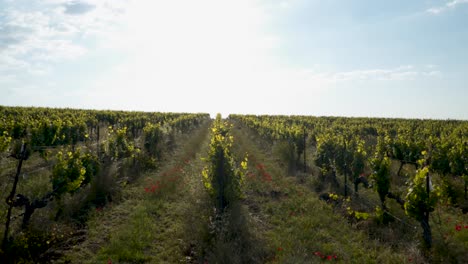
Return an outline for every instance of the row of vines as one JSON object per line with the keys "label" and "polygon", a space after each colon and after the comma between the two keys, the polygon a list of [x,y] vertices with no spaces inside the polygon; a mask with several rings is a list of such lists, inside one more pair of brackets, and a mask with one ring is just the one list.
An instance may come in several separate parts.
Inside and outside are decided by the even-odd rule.
{"label": "row of vines", "polygon": [[[290,150],[290,167],[309,169],[313,166],[317,166],[322,177],[327,178],[344,197],[357,196],[361,184],[368,188],[374,187],[380,199],[380,205],[377,209],[386,222],[392,218],[392,214],[387,206],[387,199],[392,199],[400,204],[406,215],[418,221],[423,230],[424,245],[429,249],[432,244],[432,236],[429,218],[430,214],[438,204],[448,205],[464,213],[468,211],[467,189],[468,183],[468,122],[452,120],[420,120],[369,118],[318,117],[302,116],[278,116],[230,115],[230,119],[240,123],[251,129],[268,142],[286,142]],[[391,164],[397,164],[396,175],[401,179],[406,179],[405,183],[392,183]],[[309,165],[306,160],[306,150],[314,154]],[[340,181],[344,183],[340,188]]]}
{"label": "row of vines", "polygon": [[[53,245],[62,243],[74,235],[58,237],[48,229],[52,227],[57,228],[58,223],[66,218],[81,226],[86,220],[86,216],[91,208],[100,208],[113,200],[117,191],[134,180],[145,170],[157,168],[165,152],[170,151],[176,144],[175,139],[178,134],[188,133],[210,118],[208,114],[168,113],[159,113],[38,108],[6,107],[0,106],[0,171],[2,196],[0,219],[3,236],[1,254],[8,262],[23,260],[38,262],[49,257],[48,251]],[[37,226],[31,226],[36,211],[42,208],[46,212],[37,217],[36,224],[43,225],[44,231],[38,232]],[[62,229],[67,228],[61,224]]]}
{"label": "row of vines", "polygon": [[204,185],[212,198],[216,209],[219,214],[223,213],[225,210],[242,197],[242,191],[241,187],[244,179],[244,173],[247,168],[247,156],[238,166],[231,151],[233,144],[233,137],[230,132],[232,125],[226,122],[223,122],[220,114],[218,114],[212,126],[211,130],[212,134],[211,138],[210,147],[207,159],[208,164],[202,172]]}

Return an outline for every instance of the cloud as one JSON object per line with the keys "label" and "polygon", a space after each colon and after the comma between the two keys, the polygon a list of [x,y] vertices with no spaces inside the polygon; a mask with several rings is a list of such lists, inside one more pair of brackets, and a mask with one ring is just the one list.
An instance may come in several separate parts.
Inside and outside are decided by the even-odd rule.
{"label": "cloud", "polygon": [[74,1],[65,4],[65,13],[73,15],[80,15],[88,12],[96,8],[95,7],[95,6],[91,4],[89,4],[85,2]]}
{"label": "cloud", "polygon": [[433,7],[426,10],[426,12],[433,14],[438,14],[445,10],[445,8],[443,7],[435,8],[437,7]]}
{"label": "cloud", "polygon": [[465,3],[468,3],[468,0],[454,0],[446,4],[446,6],[451,7],[455,7],[457,5]]}
{"label": "cloud", "polygon": [[432,7],[426,10],[427,13],[430,13],[436,15],[441,13],[450,9],[453,9],[462,4],[464,4],[468,3],[468,0],[453,0],[451,1],[446,3],[445,5],[436,7]]}
{"label": "cloud", "polygon": [[[36,0],[22,1],[10,1],[0,14],[0,75],[8,73],[26,78],[30,75],[42,75],[51,72],[57,63],[76,59],[88,53],[88,48],[86,44],[87,39],[99,37],[101,32],[105,32],[117,25],[116,19],[120,14],[110,6],[110,0],[77,1],[61,0]],[[118,4],[122,1],[112,1]]]}
{"label": "cloud", "polygon": [[337,82],[348,81],[355,81],[384,80],[388,81],[403,80],[407,80],[412,79],[419,74],[418,72],[413,70],[413,66],[402,66],[392,69],[377,69],[359,70],[337,73],[334,74],[333,77]]}
{"label": "cloud", "polygon": [[22,42],[22,41],[26,39],[29,33],[27,29],[18,26],[5,24],[1,27],[0,28],[0,51],[5,49],[13,45],[15,45]]}
{"label": "cloud", "polygon": [[46,72],[44,65],[47,61],[60,61],[66,59],[72,59],[80,56],[87,52],[85,48],[73,43],[67,32],[60,28],[60,24],[53,24],[53,19],[51,16],[39,11],[21,12],[14,10],[10,10],[3,17],[3,25],[0,29],[0,66],[0,73],[7,71],[12,71],[16,70],[19,74],[23,74],[27,73],[34,74]]}
{"label": "cloud", "polygon": [[423,78],[429,76],[440,76],[441,72],[433,69],[438,66],[433,65],[421,67],[416,67],[412,65],[402,65],[395,68],[382,68],[368,69],[334,72],[326,72],[318,70],[312,70],[306,71],[312,79],[321,80],[321,84],[350,84],[354,82],[389,81],[405,81],[414,80],[418,78]]}

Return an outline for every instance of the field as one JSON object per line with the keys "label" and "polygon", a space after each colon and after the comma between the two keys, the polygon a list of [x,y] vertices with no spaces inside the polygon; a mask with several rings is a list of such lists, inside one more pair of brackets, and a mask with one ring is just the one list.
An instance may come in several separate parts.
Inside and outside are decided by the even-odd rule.
{"label": "field", "polygon": [[348,263],[466,263],[468,256],[468,121],[294,116],[231,115],[222,119],[219,114],[214,120],[207,114],[130,112],[40,108],[0,107],[0,229],[2,236],[1,263],[320,263],[325,262]]}

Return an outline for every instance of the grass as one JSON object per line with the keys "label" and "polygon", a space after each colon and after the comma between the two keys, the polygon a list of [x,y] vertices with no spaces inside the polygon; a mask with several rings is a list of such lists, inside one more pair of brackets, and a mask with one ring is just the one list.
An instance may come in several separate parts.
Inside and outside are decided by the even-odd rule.
{"label": "grass", "polygon": [[[200,244],[194,234],[203,233],[203,227],[192,225],[192,221],[197,218],[200,211],[192,211],[204,201],[201,180],[201,171],[204,164],[201,160],[202,150],[207,146],[208,138],[208,123],[201,128],[177,150],[157,172],[150,172],[123,190],[122,195],[123,202],[117,205],[94,212],[87,224],[88,235],[85,242],[71,250],[60,261],[64,263],[104,263],[110,259],[113,263],[175,263],[188,261],[195,255],[191,251],[197,249],[192,246]],[[203,204],[197,207],[202,210]]]}
{"label": "grass", "polygon": [[[252,135],[247,131],[236,126],[233,134],[237,146],[236,151],[239,156],[249,152],[249,168],[251,177],[247,177],[246,186],[247,195],[245,203],[249,205],[251,211],[263,224],[263,235],[268,245],[270,256],[266,263],[318,263],[329,259],[342,263],[405,263],[408,259],[407,255],[400,252],[395,252],[376,241],[368,238],[365,233],[351,227],[346,218],[334,212],[334,208],[318,199],[318,195],[314,192],[307,185],[299,183],[298,179],[287,175],[287,167],[279,166],[278,157],[274,155],[272,149],[267,149],[261,145],[261,140]],[[271,181],[262,176],[264,170],[271,176]],[[258,168],[263,167],[263,171]]]}
{"label": "grass", "polygon": [[[386,203],[396,220],[382,225],[374,209],[381,204],[375,190],[360,188],[359,196],[351,195],[350,201],[339,201],[328,204],[318,199],[318,195],[322,192],[342,193],[342,189],[336,189],[322,180],[318,169],[313,162],[313,149],[309,148],[307,155],[308,173],[291,172],[287,162],[281,156],[285,154],[284,146],[280,144],[272,144],[263,140],[250,130],[236,124],[234,134],[237,155],[241,156],[248,151],[250,158],[249,163],[251,176],[247,178],[247,194],[246,201],[251,212],[261,219],[265,230],[271,230],[264,233],[271,252],[270,263],[314,263],[324,261],[331,256],[331,260],[344,263],[464,263],[468,257],[467,237],[468,229],[463,229],[468,221],[468,217],[453,207],[439,204],[430,219],[433,236],[433,248],[429,251],[423,248],[421,241],[422,230],[418,222],[408,217],[394,200],[388,199]],[[406,187],[405,182],[408,176],[397,177],[398,164],[394,164],[392,171],[392,189],[402,193]],[[352,210],[368,213],[368,219],[358,219],[348,214],[348,206]],[[402,175],[411,174],[411,169],[405,166],[402,171]],[[262,176],[265,172],[271,175],[271,181],[266,180]],[[339,184],[343,187],[343,178],[338,176]],[[263,169],[259,170],[259,163]]]}

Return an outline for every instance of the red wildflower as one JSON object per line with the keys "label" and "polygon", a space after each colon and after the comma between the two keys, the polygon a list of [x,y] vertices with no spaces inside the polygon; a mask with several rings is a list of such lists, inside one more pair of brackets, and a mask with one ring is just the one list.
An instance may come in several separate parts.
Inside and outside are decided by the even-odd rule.
{"label": "red wildflower", "polygon": [[266,181],[272,181],[272,179],[271,175],[266,172],[263,172],[263,180]]}
{"label": "red wildflower", "polygon": [[108,260],[108,264],[112,264],[112,261],[109,257]]}
{"label": "red wildflower", "polygon": [[462,226],[460,225],[456,225],[455,229],[458,231],[460,231],[462,228]]}
{"label": "red wildflower", "polygon": [[334,255],[334,259],[337,259],[337,257],[338,256]]}
{"label": "red wildflower", "polygon": [[327,255],[327,260],[332,260],[332,256],[330,254],[328,257]]}
{"label": "red wildflower", "polygon": [[468,229],[468,225],[465,225],[464,228],[467,229]]}
{"label": "red wildflower", "polygon": [[410,258],[408,260],[409,262],[413,262],[411,261],[414,259]]}
{"label": "red wildflower", "polygon": [[315,254],[313,255],[320,256],[321,256],[321,252],[317,251],[313,253]]}
{"label": "red wildflower", "polygon": [[282,247],[278,247],[277,250],[279,251],[283,251],[283,248]]}

